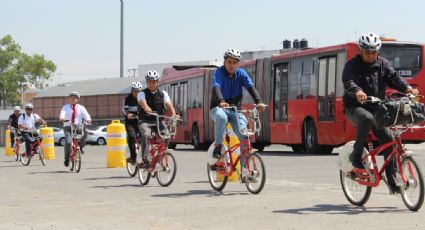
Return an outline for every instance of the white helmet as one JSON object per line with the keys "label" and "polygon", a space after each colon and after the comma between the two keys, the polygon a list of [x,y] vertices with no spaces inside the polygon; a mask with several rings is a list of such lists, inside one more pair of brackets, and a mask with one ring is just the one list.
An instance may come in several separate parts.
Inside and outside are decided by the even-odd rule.
{"label": "white helmet", "polygon": [[14,111],[20,111],[21,110],[20,106],[14,106]]}
{"label": "white helmet", "polygon": [[132,84],[131,88],[135,90],[140,91],[142,90],[142,84],[139,82],[132,82],[131,86]]}
{"label": "white helmet", "polygon": [[238,60],[239,61],[241,60],[241,56],[240,52],[235,49],[229,49],[225,52],[224,57],[225,60],[228,57],[230,57]]}
{"label": "white helmet", "polygon": [[372,33],[364,33],[359,39],[358,44],[360,48],[369,50],[374,51],[379,51],[382,45],[381,39],[376,34]]}
{"label": "white helmet", "polygon": [[147,81],[152,80],[159,80],[160,78],[160,76],[157,71],[153,70],[148,71],[145,75],[146,82]]}
{"label": "white helmet", "polygon": [[34,107],[32,103],[28,103],[25,105],[25,109],[33,109]]}
{"label": "white helmet", "polygon": [[69,95],[69,97],[74,96],[78,98],[79,100],[80,98],[80,94],[77,92],[71,92]]}

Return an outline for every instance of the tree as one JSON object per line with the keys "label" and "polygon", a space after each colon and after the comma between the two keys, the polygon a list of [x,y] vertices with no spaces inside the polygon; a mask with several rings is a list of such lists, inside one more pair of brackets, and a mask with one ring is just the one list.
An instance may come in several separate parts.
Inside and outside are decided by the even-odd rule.
{"label": "tree", "polygon": [[10,35],[5,35],[0,41],[0,107],[5,108],[12,105],[18,104],[20,100],[21,87],[20,85],[24,83],[30,83],[34,85],[39,89],[45,88],[47,86],[46,82],[51,78],[56,69],[56,65],[52,61],[48,60],[42,55],[38,54],[34,54],[31,56],[21,52],[21,47],[14,41]]}

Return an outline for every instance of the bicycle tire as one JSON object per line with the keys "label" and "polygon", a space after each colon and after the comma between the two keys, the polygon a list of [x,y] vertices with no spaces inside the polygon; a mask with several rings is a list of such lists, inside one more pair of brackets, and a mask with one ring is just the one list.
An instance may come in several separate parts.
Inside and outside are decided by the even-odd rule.
{"label": "bicycle tire", "polygon": [[[225,187],[228,181],[228,176],[221,175],[221,174],[217,174],[217,172],[216,170],[212,170],[209,163],[207,163],[207,173],[209,182],[212,188],[216,191],[222,191]],[[220,175],[222,176],[222,179],[217,179],[219,178],[218,175]]]}
{"label": "bicycle tire", "polygon": [[81,162],[82,160],[81,155],[81,151],[78,149],[76,153],[76,158],[74,162],[75,164],[75,172],[78,173],[80,172],[81,168]]}
{"label": "bicycle tire", "polygon": [[144,167],[138,167],[138,172],[139,182],[144,186],[148,184],[150,180],[151,176],[151,173]]}
{"label": "bicycle tire", "polygon": [[[261,157],[258,153],[253,153],[249,155],[247,163],[248,163],[250,171],[251,170],[253,171],[249,172],[252,175],[247,175],[245,182],[247,188],[250,193],[254,194],[258,194],[263,190],[266,180],[266,168],[264,163]],[[257,188],[253,185],[257,185],[258,184]],[[260,179],[262,181],[257,181]]]}
{"label": "bicycle tire", "polygon": [[[358,206],[363,206],[369,199],[371,194],[372,188],[364,185],[359,184],[351,175],[351,172],[345,172],[341,170],[340,171],[340,181],[342,188],[342,189],[347,200],[352,204]],[[365,191],[359,191],[358,196],[353,196],[355,195],[353,190],[354,189],[349,187],[355,187]]]}
{"label": "bicycle tire", "polygon": [[46,166],[46,162],[44,153],[41,147],[38,147],[37,151],[39,156],[39,158],[43,166]]}
{"label": "bicycle tire", "polygon": [[[401,186],[401,195],[403,202],[408,209],[412,211],[418,211],[421,207],[423,203],[424,199],[424,186],[423,175],[416,161],[410,156],[407,156],[402,159],[402,167],[404,175],[411,185],[411,188],[409,184],[406,188],[406,185]],[[409,197],[411,189],[419,189],[418,191],[419,193],[417,198],[413,203],[411,197]],[[411,173],[413,168],[416,172]],[[409,166],[406,169],[405,166]]]}
{"label": "bicycle tire", "polygon": [[166,187],[170,185],[174,180],[176,175],[177,169],[177,164],[175,158],[172,153],[174,151],[170,149],[167,149],[157,163],[158,164],[159,162],[161,169],[163,170],[155,172],[157,173],[156,178],[158,182],[161,186]]}

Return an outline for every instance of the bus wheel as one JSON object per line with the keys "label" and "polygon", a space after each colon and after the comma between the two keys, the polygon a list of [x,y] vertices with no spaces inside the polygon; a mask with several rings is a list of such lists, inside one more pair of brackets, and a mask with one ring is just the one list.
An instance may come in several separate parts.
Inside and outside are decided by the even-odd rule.
{"label": "bus wheel", "polygon": [[256,148],[259,152],[263,152],[265,147],[265,145],[263,144],[256,143],[252,143],[252,146],[255,150]]}
{"label": "bus wheel", "polygon": [[291,145],[291,149],[292,147],[293,152],[298,153],[302,153],[306,151],[305,146],[301,144],[294,144],[296,145]]}
{"label": "bus wheel", "polygon": [[197,124],[194,124],[192,128],[192,145],[193,145],[195,150],[205,150],[205,145],[202,143],[200,141],[199,129]]}
{"label": "bus wheel", "polygon": [[305,148],[307,154],[313,154],[320,153],[320,145],[318,144],[317,133],[317,132],[314,121],[312,120],[308,120],[305,124],[305,133],[304,131],[303,141]]}

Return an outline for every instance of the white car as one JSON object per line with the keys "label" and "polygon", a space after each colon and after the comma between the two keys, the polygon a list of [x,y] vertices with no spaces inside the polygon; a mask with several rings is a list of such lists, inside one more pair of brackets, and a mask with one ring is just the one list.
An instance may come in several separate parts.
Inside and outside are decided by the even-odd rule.
{"label": "white car", "polygon": [[88,129],[87,132],[88,132],[87,141],[89,143],[95,143],[99,145],[105,145],[106,143],[107,132],[106,131],[107,127],[105,126],[100,126],[92,129]]}
{"label": "white car", "polygon": [[52,127],[53,129],[54,143],[60,145],[60,146],[64,146],[65,144],[65,138],[64,133],[62,128]]}

